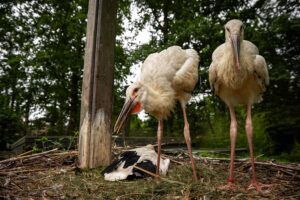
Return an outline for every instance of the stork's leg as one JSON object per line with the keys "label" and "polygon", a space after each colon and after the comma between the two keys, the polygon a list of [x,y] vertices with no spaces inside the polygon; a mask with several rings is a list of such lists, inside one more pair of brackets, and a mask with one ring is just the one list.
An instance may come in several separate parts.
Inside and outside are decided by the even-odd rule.
{"label": "stork's leg", "polygon": [[158,148],[157,152],[158,150],[157,165],[156,174],[159,175],[160,164],[161,148],[161,143],[163,132],[163,121],[161,118],[158,122],[157,137],[157,142]]}
{"label": "stork's leg", "polygon": [[183,103],[181,103],[182,111],[183,109],[184,123],[184,135],[188,150],[193,172],[193,177],[196,181],[197,180],[197,176],[196,171],[194,160],[192,153],[191,142],[189,126],[188,120],[187,120],[185,104]]}
{"label": "stork's leg", "polygon": [[237,135],[237,122],[235,113],[234,108],[232,105],[227,106],[229,107],[231,121],[230,126],[230,139],[231,143],[230,154],[230,166],[229,177],[227,180],[227,184],[223,186],[220,186],[219,189],[232,190],[236,189],[235,188],[234,181],[234,167],[235,151],[235,147]]}
{"label": "stork's leg", "polygon": [[257,191],[261,191],[262,189],[271,187],[271,185],[268,185],[260,184],[257,180],[254,161],[255,162],[254,158],[253,147],[253,129],[252,124],[251,109],[252,105],[248,103],[247,108],[247,113],[245,129],[246,129],[247,136],[249,148],[251,165],[252,171],[252,179],[248,189],[256,189]]}

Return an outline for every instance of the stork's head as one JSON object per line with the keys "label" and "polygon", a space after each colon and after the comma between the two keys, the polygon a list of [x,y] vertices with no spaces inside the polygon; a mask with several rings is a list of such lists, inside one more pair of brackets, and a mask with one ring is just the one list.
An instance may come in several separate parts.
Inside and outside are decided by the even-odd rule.
{"label": "stork's head", "polygon": [[118,117],[114,127],[114,132],[119,133],[122,129],[125,124],[126,120],[129,116],[131,114],[136,114],[142,110],[143,109],[141,101],[143,93],[144,93],[144,88],[143,88],[141,83],[140,82],[136,82],[129,86],[126,91],[126,99],[122,109]]}
{"label": "stork's head", "polygon": [[240,57],[239,59],[240,53],[240,46],[242,39],[243,41],[244,33],[244,27],[243,23],[240,20],[235,19],[228,21],[225,25],[225,34],[226,42],[231,42],[235,63],[237,69],[240,70]]}

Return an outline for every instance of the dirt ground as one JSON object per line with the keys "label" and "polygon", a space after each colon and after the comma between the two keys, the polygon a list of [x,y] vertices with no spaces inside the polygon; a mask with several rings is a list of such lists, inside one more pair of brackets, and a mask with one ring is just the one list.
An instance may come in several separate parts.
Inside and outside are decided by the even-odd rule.
{"label": "dirt ground", "polygon": [[258,179],[263,183],[273,185],[270,189],[260,193],[254,190],[246,190],[250,180],[251,171],[249,162],[236,162],[236,183],[237,189],[234,191],[224,191],[216,188],[225,183],[228,173],[228,160],[208,159],[202,158],[196,160],[198,175],[202,177],[196,181],[192,181],[192,171],[187,156],[168,156],[173,160],[171,163],[169,173],[161,179],[150,178],[141,180],[130,181],[108,182],[104,180],[100,173],[102,169],[84,170],[76,169],[77,152],[59,152],[55,151],[48,154],[36,156],[29,155],[23,159],[19,158],[5,162],[0,161],[0,199],[119,199],[200,199],[204,200],[219,199],[300,199],[300,191],[299,164],[280,164],[280,168],[274,165],[257,164]]}

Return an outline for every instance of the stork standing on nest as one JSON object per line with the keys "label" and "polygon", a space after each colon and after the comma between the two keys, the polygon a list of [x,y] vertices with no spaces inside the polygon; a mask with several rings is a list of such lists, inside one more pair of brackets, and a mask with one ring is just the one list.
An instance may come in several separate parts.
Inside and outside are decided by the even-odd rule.
{"label": "stork standing on nest", "polygon": [[197,179],[196,170],[192,153],[189,126],[186,114],[186,105],[198,80],[198,69],[199,57],[196,51],[192,49],[185,50],[178,46],[173,46],[158,53],[150,54],[143,63],[139,80],[128,87],[126,91],[126,101],[118,118],[114,127],[114,131],[118,133],[123,127],[127,117],[131,114],[138,113],[143,109],[158,120],[157,140],[158,148],[157,169],[156,173],[159,174],[161,149],[161,141],[163,133],[163,119],[166,119],[174,108],[177,100],[179,101],[183,112],[184,122],[184,136],[187,145],[192,167],[194,179]]}
{"label": "stork standing on nest", "polygon": [[230,129],[231,150],[230,159],[230,171],[227,185],[220,187],[222,189],[234,189],[234,169],[235,147],[237,132],[237,122],[234,107],[239,104],[246,105],[247,111],[245,127],[249,146],[250,155],[252,170],[252,181],[248,188],[254,188],[258,190],[266,186],[258,183],[255,170],[253,151],[253,132],[251,114],[251,108],[254,103],[262,100],[262,94],[265,90],[265,86],[269,84],[269,77],[265,60],[259,53],[258,48],[252,43],[244,39],[244,24],[239,20],[234,19],[226,23],[225,28],[225,38],[226,42],[218,47],[213,53],[212,58],[212,62],[209,69],[209,79],[211,87],[214,91],[227,105],[229,109],[231,118]]}

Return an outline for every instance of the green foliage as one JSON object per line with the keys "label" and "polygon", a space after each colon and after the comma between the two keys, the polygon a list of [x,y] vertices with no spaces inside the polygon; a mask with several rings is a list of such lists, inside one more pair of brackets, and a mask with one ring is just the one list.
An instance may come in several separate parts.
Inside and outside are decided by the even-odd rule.
{"label": "green foliage", "polygon": [[[88,1],[82,0],[69,1],[43,0],[35,0],[33,1],[8,1],[0,3],[1,12],[0,17],[1,26],[0,31],[0,67],[0,92],[4,107],[18,113],[23,119],[25,126],[32,130],[37,132],[42,129],[46,129],[48,134],[52,135],[71,134],[78,130],[79,124],[81,84],[82,77],[87,15]],[[116,88],[120,88],[122,83],[129,71],[129,64],[127,61],[127,52],[123,48],[119,40],[116,47],[116,65],[115,82]],[[125,17],[130,17],[129,7],[130,1],[119,1],[118,19],[119,23],[117,33],[121,34],[124,29],[121,24]],[[119,90],[116,90],[114,97],[116,105],[115,109],[119,108],[122,100]]]}
{"label": "green foliage", "polygon": [[2,109],[0,109],[0,150],[6,150],[6,145],[14,142],[25,134],[23,124],[22,124],[20,116],[17,115],[9,111],[6,111]]}
{"label": "green foliage", "polygon": [[36,152],[40,152],[45,151],[56,148],[66,151],[73,149],[76,147],[78,135],[78,132],[77,132],[73,135],[75,136],[71,136],[60,138],[51,138],[44,136],[38,139],[35,139],[35,144],[32,148],[33,151]]}

